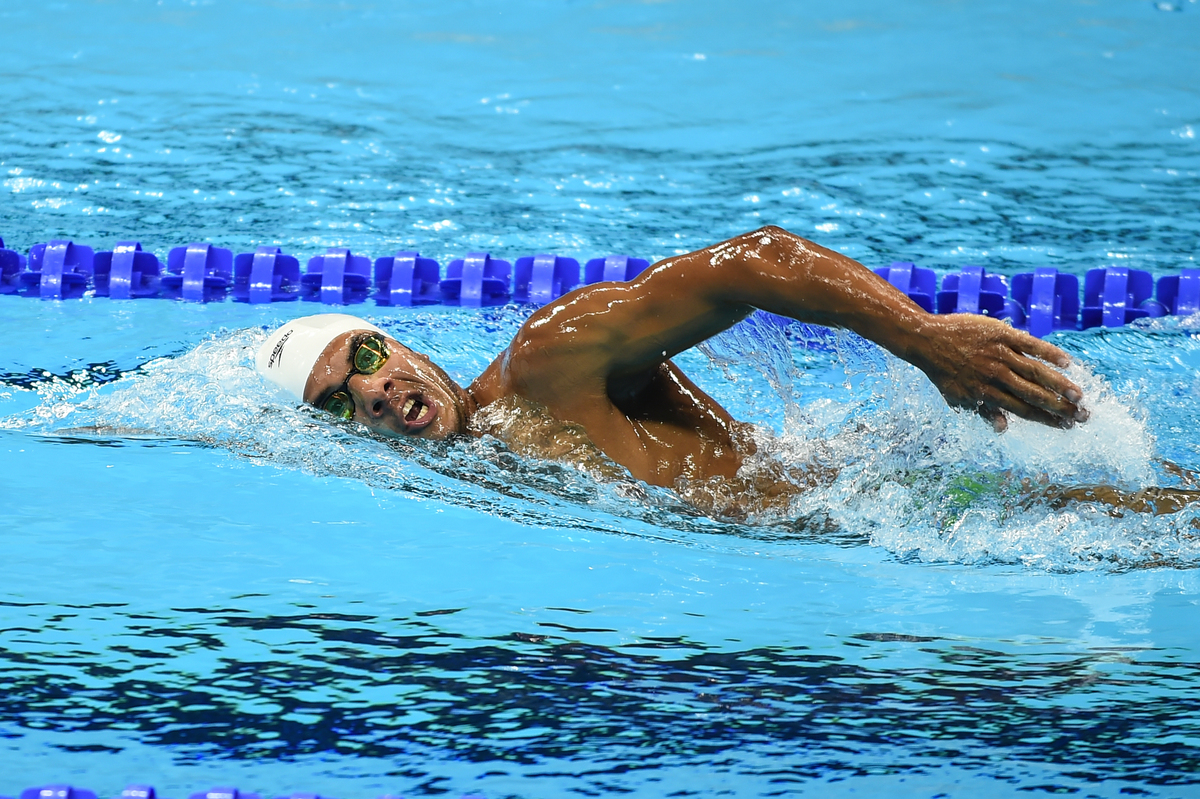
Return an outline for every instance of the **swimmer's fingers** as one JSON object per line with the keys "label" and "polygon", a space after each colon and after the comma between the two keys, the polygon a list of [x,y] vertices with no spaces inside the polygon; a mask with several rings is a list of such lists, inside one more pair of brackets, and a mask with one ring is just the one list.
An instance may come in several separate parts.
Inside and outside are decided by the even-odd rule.
{"label": "swimmer's fingers", "polygon": [[1014,349],[1025,354],[1062,368],[1068,367],[1070,361],[1069,356],[1062,350],[1056,346],[1026,333],[1020,332],[1019,337],[1013,344]]}
{"label": "swimmer's fingers", "polygon": [[1062,418],[1032,404],[1013,394],[993,386],[988,386],[984,389],[982,403],[978,410],[981,416],[992,423],[997,432],[1003,432],[1007,427],[1007,420],[1004,414],[1006,412],[1014,414],[1019,417],[1053,427],[1063,427]]}
{"label": "swimmer's fingers", "polygon": [[1007,419],[1003,411],[989,406],[981,402],[977,409],[978,416],[991,423],[995,432],[1000,433],[1004,432],[1008,427]]}
{"label": "swimmer's fingers", "polygon": [[1088,420],[1087,411],[1078,405],[1083,396],[1079,387],[1060,373],[1043,363],[1019,356],[1013,355],[1009,364],[1012,374],[1008,383],[1013,393],[1028,403],[1047,411],[1056,417],[1060,425],[1067,426]]}
{"label": "swimmer's fingers", "polygon": [[1076,404],[1082,399],[1082,391],[1079,386],[1057,370],[1040,361],[1014,352],[1007,360],[1008,364],[1013,371],[1030,381],[1053,391],[1071,403]]}

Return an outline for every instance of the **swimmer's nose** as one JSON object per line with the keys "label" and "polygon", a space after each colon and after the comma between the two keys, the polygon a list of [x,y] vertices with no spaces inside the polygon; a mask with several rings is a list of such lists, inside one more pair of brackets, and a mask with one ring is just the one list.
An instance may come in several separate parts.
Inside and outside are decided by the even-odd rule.
{"label": "swimmer's nose", "polygon": [[387,410],[389,406],[389,398],[394,387],[391,380],[386,380],[380,385],[368,385],[369,400],[366,405],[372,418],[380,418]]}

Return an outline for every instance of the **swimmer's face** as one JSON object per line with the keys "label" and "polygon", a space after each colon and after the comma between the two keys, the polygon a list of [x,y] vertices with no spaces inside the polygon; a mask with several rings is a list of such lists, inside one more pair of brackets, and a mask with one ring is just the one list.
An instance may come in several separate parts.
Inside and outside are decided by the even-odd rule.
{"label": "swimmer's face", "polygon": [[[467,418],[471,404],[469,396],[440,368],[424,355],[408,349],[390,337],[364,330],[345,333],[332,341],[321,354],[308,377],[304,393],[304,401],[318,408],[325,408],[328,403],[352,413],[351,418],[385,435],[441,439],[454,432],[465,432]],[[361,345],[368,349],[359,356],[357,369],[354,358]],[[375,349],[380,338],[385,346],[382,350]],[[369,375],[361,372],[363,364],[368,364]],[[340,392],[344,392],[332,404],[329,399]],[[345,404],[347,396],[352,407]]]}

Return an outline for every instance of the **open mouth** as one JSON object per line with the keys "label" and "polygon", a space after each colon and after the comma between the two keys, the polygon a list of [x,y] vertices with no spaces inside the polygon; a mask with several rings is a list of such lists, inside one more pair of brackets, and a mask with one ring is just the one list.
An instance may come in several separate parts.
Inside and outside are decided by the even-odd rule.
{"label": "open mouth", "polygon": [[438,408],[433,402],[426,402],[416,397],[410,397],[405,401],[402,414],[406,425],[409,430],[422,428],[432,422]]}

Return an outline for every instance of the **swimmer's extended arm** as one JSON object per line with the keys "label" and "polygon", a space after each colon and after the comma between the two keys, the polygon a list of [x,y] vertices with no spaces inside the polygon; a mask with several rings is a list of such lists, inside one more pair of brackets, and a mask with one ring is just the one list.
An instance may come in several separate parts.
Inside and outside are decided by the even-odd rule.
{"label": "swimmer's extended arm", "polygon": [[[922,369],[952,406],[974,409],[1000,429],[1006,427],[1005,412],[1054,426],[1067,426],[1086,419],[1080,388],[1046,364],[1066,366],[1069,358],[1060,349],[996,320],[976,315],[929,315],[891,285],[855,261],[776,227],[767,227],[700,251],[660,261],[629,284],[616,284],[594,293],[582,292],[568,315],[584,326],[581,354],[606,359],[605,370],[612,380],[633,380],[672,356],[733,325],[756,308],[814,324],[848,328]],[[604,355],[598,356],[586,340],[600,343],[594,335],[601,336]]]}

